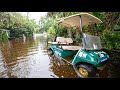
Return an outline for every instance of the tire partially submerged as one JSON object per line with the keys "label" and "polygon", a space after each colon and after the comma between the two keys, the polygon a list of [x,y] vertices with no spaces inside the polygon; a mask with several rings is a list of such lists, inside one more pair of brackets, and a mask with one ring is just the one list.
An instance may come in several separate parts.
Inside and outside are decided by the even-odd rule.
{"label": "tire partially submerged", "polygon": [[76,64],[78,65],[73,65],[73,67],[78,76],[82,78],[92,78],[96,75],[96,71],[95,67],[91,66],[93,65],[85,64]]}

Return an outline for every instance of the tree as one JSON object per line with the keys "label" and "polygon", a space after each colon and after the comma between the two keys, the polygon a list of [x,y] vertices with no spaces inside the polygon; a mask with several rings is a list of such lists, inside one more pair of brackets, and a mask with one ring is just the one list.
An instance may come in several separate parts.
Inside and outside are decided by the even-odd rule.
{"label": "tree", "polygon": [[17,36],[17,38],[21,36],[23,35],[21,34],[26,34],[26,36],[32,36],[33,32],[37,32],[39,29],[39,27],[34,20],[29,20],[31,19],[27,18],[27,16],[20,15],[22,14],[19,12],[0,12],[0,28],[5,29],[11,30],[10,31],[12,34],[9,36],[16,38]]}

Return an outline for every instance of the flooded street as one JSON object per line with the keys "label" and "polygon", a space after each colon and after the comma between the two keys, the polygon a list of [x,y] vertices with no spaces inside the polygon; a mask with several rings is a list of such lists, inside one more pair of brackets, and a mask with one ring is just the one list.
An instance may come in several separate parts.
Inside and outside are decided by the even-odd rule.
{"label": "flooded street", "polygon": [[[61,65],[58,61],[54,59],[54,60],[48,55],[47,48],[47,40],[45,36],[42,35],[32,39],[21,38],[21,39],[12,40],[5,42],[0,42],[0,78],[78,78],[78,77],[74,70],[72,66],[67,64]],[[116,77],[120,77],[120,72],[119,70],[120,64],[117,62],[117,64],[114,62],[115,63],[111,63],[96,77],[103,78]],[[116,55],[112,54],[110,51],[109,56],[110,54],[112,60],[115,61],[114,58],[114,56],[116,56],[116,62],[117,60],[118,61],[119,57],[119,52],[118,55],[118,59],[117,58],[117,53]]]}
{"label": "flooded street", "polygon": [[120,12],[0,12],[0,78],[120,78]]}
{"label": "flooded street", "polygon": [[21,39],[12,40],[5,42],[1,42],[0,45],[0,78],[61,78],[76,78],[77,76],[72,67],[73,66],[68,65],[64,65],[60,66],[56,61],[57,60],[51,60],[47,53],[47,41],[46,37],[42,36],[39,36],[33,39],[25,39],[21,38]]}

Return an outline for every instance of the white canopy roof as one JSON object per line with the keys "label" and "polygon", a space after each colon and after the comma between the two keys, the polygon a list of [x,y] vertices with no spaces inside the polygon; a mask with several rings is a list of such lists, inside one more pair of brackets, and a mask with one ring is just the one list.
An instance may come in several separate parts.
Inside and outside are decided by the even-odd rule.
{"label": "white canopy roof", "polygon": [[103,22],[102,21],[96,17],[90,14],[86,13],[79,13],[81,14],[77,14],[69,16],[60,20],[58,23],[65,26],[70,27],[74,27],[75,26],[80,27],[80,15],[82,19],[82,26],[89,25],[94,23],[98,24]]}

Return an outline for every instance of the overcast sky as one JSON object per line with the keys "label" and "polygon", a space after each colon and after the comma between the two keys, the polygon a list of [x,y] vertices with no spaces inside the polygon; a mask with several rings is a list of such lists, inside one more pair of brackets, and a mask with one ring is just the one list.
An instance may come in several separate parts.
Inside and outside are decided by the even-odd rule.
{"label": "overcast sky", "polygon": [[[41,16],[44,16],[48,13],[46,12],[29,12],[29,19],[36,19],[34,20],[38,23]],[[27,15],[27,12],[20,12],[24,15]]]}

